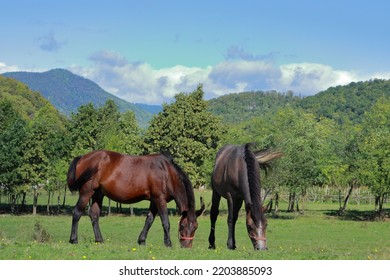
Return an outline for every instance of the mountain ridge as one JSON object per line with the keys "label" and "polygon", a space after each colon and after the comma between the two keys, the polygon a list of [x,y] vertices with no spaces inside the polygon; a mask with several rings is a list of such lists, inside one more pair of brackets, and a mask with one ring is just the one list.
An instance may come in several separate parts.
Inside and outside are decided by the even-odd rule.
{"label": "mountain ridge", "polygon": [[75,74],[68,70],[58,68],[43,72],[7,72],[0,75],[7,77],[12,78],[26,84],[31,90],[39,92],[62,113],[68,116],[76,112],[78,108],[91,102],[94,106],[99,107],[103,105],[107,100],[112,99],[118,106],[119,110],[123,112],[129,110],[133,111],[140,126],[145,128],[155,113],[161,110],[161,106],[133,103],[128,102],[106,91],[93,81]]}

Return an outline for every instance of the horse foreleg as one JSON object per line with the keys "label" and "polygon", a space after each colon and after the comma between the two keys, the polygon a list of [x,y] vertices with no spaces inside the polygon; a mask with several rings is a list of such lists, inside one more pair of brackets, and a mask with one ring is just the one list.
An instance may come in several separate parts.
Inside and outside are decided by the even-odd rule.
{"label": "horse foreleg", "polygon": [[153,223],[158,211],[156,206],[152,201],[149,208],[149,211],[146,218],[144,227],[139,236],[138,240],[138,244],[141,245],[145,245],[145,243],[147,236],[149,230]]}
{"label": "horse foreleg", "polygon": [[215,227],[217,219],[219,212],[219,206],[221,197],[217,192],[213,191],[212,196],[212,204],[210,212],[210,225],[211,223],[209,238],[209,249],[215,249]]}
{"label": "horse foreleg", "polygon": [[227,221],[228,225],[228,236],[227,245],[228,249],[232,249],[232,250],[236,249],[235,232],[235,227],[238,216],[238,213],[241,207],[242,203],[242,201],[233,201],[233,200],[230,193],[227,193],[228,211],[228,217]]}
{"label": "horse foreleg", "polygon": [[240,210],[242,206],[243,201],[241,200],[234,200],[233,203],[233,210],[232,227],[232,235],[233,247],[230,249],[235,249],[236,247],[235,232],[235,228],[239,213]]}
{"label": "horse foreleg", "polygon": [[90,196],[85,196],[80,195],[75,207],[73,211],[72,225],[71,229],[71,233],[69,242],[73,244],[77,244],[78,242],[78,223],[89,200]]}
{"label": "horse foreleg", "polygon": [[100,230],[99,223],[99,219],[100,213],[102,206],[103,196],[101,192],[100,191],[96,191],[93,196],[92,199],[92,205],[89,211],[89,215],[91,220],[94,233],[95,237],[95,242],[98,243],[103,243],[103,238]]}
{"label": "horse foreleg", "polygon": [[172,243],[170,237],[170,224],[168,216],[168,212],[167,205],[166,201],[161,201],[157,204],[158,213],[160,217],[162,224],[164,232],[164,243],[166,247],[171,247],[172,245]]}

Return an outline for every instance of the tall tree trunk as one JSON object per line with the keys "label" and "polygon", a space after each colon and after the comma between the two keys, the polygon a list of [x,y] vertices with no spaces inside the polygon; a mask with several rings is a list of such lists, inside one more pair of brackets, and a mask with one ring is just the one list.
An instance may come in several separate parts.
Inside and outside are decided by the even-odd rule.
{"label": "tall tree trunk", "polygon": [[34,188],[33,199],[33,215],[36,215],[37,213],[37,206],[38,194],[36,188]]}
{"label": "tall tree trunk", "polygon": [[341,207],[341,200],[340,203],[340,208],[338,214],[338,215],[343,216],[345,213],[348,202],[354,188],[355,184],[351,182],[349,190],[346,197],[345,197],[343,205]]}
{"label": "tall tree trunk", "polygon": [[264,209],[266,213],[270,213],[272,212],[273,204],[273,199],[271,198],[269,202],[265,208],[266,209]]}
{"label": "tall tree trunk", "polygon": [[279,194],[280,193],[276,192],[275,197],[275,213],[279,212]]}
{"label": "tall tree trunk", "polygon": [[61,204],[60,206],[61,194],[59,190],[57,197],[57,214],[60,214],[60,212]]}
{"label": "tall tree trunk", "polygon": [[63,204],[62,203],[63,209],[65,207],[66,199],[67,186],[65,184],[64,189],[64,191]]}
{"label": "tall tree trunk", "polygon": [[386,194],[381,194],[383,195],[378,196],[378,207],[377,214],[379,218],[383,218],[384,213],[383,212],[383,204],[385,200]]}
{"label": "tall tree trunk", "polygon": [[22,198],[21,207],[21,211],[24,211],[25,209],[25,205],[26,193],[27,192],[23,191]]}
{"label": "tall tree trunk", "polygon": [[290,192],[289,197],[288,209],[286,210],[289,212],[294,212],[294,209],[296,197],[296,193],[294,192]]}
{"label": "tall tree trunk", "polygon": [[46,211],[47,211],[47,215],[50,215],[50,203],[51,195],[51,191],[48,191],[48,197]]}

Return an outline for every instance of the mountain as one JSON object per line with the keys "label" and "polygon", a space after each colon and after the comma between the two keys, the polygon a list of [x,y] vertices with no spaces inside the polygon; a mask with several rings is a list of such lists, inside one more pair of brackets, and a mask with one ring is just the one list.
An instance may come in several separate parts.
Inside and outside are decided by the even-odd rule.
{"label": "mountain", "polygon": [[222,117],[225,123],[233,124],[256,117],[262,116],[269,113],[275,112],[279,109],[288,106],[295,108],[301,108],[318,116],[332,119],[341,124],[347,122],[356,123],[360,122],[364,113],[369,110],[380,97],[385,96],[390,98],[390,80],[375,79],[369,81],[353,82],[347,85],[332,87],[315,95],[302,98],[293,95],[292,92],[282,93],[274,91],[265,92],[259,91],[236,93],[209,100],[209,110],[213,113]]}
{"label": "mountain", "polygon": [[61,112],[69,116],[72,112],[76,112],[80,106],[91,102],[97,107],[102,106],[107,100],[112,99],[118,106],[120,111],[132,110],[135,114],[138,122],[141,127],[146,127],[155,113],[162,109],[160,106],[155,106],[143,104],[136,104],[130,103],[107,92],[90,80],[74,74],[68,70],[60,69],[54,69],[49,71],[40,73],[34,72],[8,72],[1,75],[12,78],[22,82],[29,86],[31,90],[39,92],[48,100]]}
{"label": "mountain", "polygon": [[325,117],[333,119],[339,123],[349,122],[356,123],[360,122],[364,113],[369,110],[380,97],[384,96],[390,98],[390,80],[375,79],[375,80],[357,82],[353,82],[347,85],[332,87],[313,96],[306,97],[300,101],[299,106],[300,107],[317,115],[320,117]]}

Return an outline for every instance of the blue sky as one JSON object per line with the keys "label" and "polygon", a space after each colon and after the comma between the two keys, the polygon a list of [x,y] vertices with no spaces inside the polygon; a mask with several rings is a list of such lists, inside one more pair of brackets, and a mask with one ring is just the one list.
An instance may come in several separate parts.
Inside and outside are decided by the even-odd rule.
{"label": "blue sky", "polygon": [[388,16],[390,9],[390,1],[381,0],[363,1],[355,0],[277,1],[209,1],[202,0],[192,1],[139,1],[121,0],[99,1],[0,0],[0,73],[11,71],[44,71],[55,68],[65,68],[94,81],[109,92],[129,101],[154,104],[171,101],[175,93],[193,91],[199,83],[203,84],[207,99],[234,92],[253,90],[276,90],[284,92],[290,90],[298,94],[311,95],[332,86],[346,84],[350,82],[378,78],[390,79],[390,23]]}

